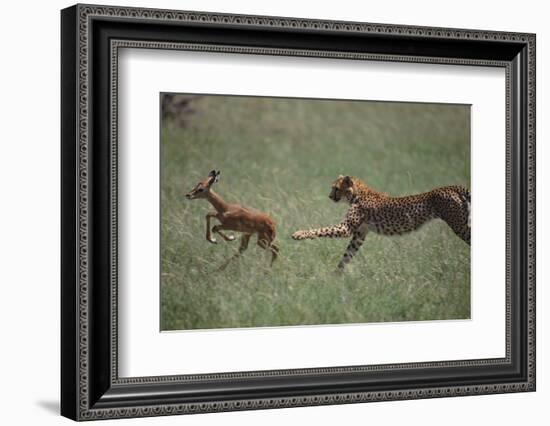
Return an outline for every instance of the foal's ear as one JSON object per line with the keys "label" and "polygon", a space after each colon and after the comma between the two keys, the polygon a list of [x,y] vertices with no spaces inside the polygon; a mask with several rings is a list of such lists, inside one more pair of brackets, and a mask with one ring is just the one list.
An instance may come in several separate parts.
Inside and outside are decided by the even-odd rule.
{"label": "foal's ear", "polygon": [[209,185],[211,185],[218,182],[219,181],[220,171],[213,170],[209,173],[208,178],[209,176]]}

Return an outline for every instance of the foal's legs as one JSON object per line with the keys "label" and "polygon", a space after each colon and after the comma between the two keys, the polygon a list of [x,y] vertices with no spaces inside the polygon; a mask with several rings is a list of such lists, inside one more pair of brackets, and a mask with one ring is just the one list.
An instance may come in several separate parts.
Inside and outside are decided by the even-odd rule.
{"label": "foal's legs", "polygon": [[217,217],[217,212],[210,212],[206,214],[206,240],[210,242],[211,243],[216,244],[217,242],[216,240],[212,238],[211,233],[211,229],[210,224],[211,218],[216,217]]}
{"label": "foal's legs", "polygon": [[278,256],[279,249],[276,245],[272,243],[272,240],[270,240],[270,237],[264,234],[260,234],[258,238],[258,240],[257,244],[263,249],[268,249],[272,252],[271,264],[271,266]]}
{"label": "foal's legs", "polygon": [[217,233],[225,240],[227,241],[231,241],[235,240],[235,237],[232,235],[226,235],[226,234],[221,232],[221,230],[227,229],[223,224],[221,225],[217,225],[212,228],[212,232]]}
{"label": "foal's legs", "polygon": [[224,270],[233,259],[236,259],[241,256],[242,253],[247,249],[249,241],[251,237],[251,234],[243,234],[241,238],[241,243],[237,253],[236,253],[228,259],[222,265],[219,269],[220,271]]}

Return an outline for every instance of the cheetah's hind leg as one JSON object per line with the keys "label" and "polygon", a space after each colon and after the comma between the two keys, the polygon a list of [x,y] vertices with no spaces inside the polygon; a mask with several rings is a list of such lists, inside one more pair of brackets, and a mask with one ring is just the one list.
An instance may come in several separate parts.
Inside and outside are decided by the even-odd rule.
{"label": "cheetah's hind leg", "polygon": [[460,199],[462,203],[462,207],[463,211],[457,217],[453,217],[445,218],[444,219],[451,228],[456,235],[469,245],[471,245],[471,203],[469,194],[458,194]]}
{"label": "cheetah's hind leg", "polygon": [[455,231],[459,237],[469,245],[471,245],[471,197],[469,193],[465,194],[460,194],[460,198],[462,199],[463,203],[466,207],[466,211],[467,217],[466,224],[462,226],[459,232]]}

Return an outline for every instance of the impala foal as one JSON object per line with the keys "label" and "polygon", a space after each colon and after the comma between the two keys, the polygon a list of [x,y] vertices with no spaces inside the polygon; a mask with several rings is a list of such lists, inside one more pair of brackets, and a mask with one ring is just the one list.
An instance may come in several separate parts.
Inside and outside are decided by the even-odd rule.
{"label": "impala foal", "polygon": [[[212,170],[206,179],[198,183],[193,190],[186,194],[186,199],[195,199],[204,198],[216,209],[206,214],[206,240],[215,244],[218,242],[212,237],[211,232],[218,233],[225,241],[232,241],[236,238],[231,235],[226,235],[223,231],[234,231],[243,233],[239,250],[236,254],[227,260],[220,268],[220,270],[225,269],[232,259],[238,258],[247,248],[251,236],[257,233],[258,237],[257,243],[261,248],[270,250],[272,254],[271,265],[275,261],[279,250],[277,246],[273,244],[276,234],[275,222],[268,214],[248,209],[243,207],[238,204],[230,204],[226,202],[217,194],[211,190],[212,185],[219,181],[220,172]],[[210,228],[210,222],[211,218],[216,218],[221,224]]]}

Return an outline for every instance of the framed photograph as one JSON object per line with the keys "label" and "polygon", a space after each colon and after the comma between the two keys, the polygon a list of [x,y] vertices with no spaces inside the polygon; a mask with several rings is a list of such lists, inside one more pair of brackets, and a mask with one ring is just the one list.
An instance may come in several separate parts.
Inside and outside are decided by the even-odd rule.
{"label": "framed photograph", "polygon": [[86,5],[76,5],[61,11],[62,87],[62,306],[61,413],[74,420],[84,420],[535,391],[535,34],[531,34]]}

